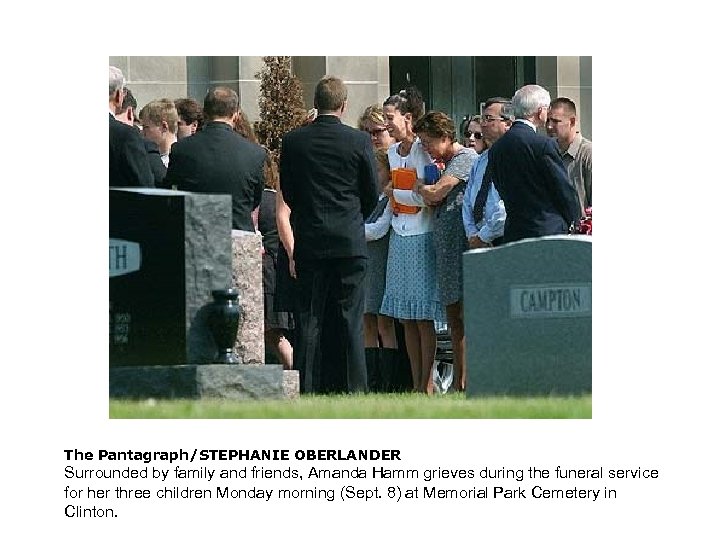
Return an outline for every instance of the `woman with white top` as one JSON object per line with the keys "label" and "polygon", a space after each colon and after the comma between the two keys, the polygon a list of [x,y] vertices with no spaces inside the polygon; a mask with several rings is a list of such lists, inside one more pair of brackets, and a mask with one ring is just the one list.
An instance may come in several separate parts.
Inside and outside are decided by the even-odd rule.
{"label": "woman with white top", "polygon": [[[377,228],[392,228],[390,237],[385,291],[380,313],[399,319],[403,325],[408,356],[410,360],[414,391],[431,394],[433,390],[431,373],[436,349],[436,334],[434,321],[444,321],[444,311],[439,299],[436,276],[433,236],[433,216],[421,197],[411,189],[393,189],[391,185],[385,192],[394,202],[418,209],[412,213],[401,213],[390,203],[377,223]],[[424,166],[432,163],[431,158],[423,149],[419,140],[412,131],[412,122],[423,114],[424,105],[420,94],[415,88],[411,87],[395,96],[389,97],[382,106],[390,135],[398,141],[388,149],[388,157],[391,169],[404,168],[415,169],[418,178],[424,178]]]}

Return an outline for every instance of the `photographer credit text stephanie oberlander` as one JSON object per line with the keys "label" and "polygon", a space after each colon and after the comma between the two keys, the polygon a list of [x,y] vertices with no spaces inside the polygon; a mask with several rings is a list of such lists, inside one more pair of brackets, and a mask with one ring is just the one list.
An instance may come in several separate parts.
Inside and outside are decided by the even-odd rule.
{"label": "photographer credit text stephanie oberlander", "polygon": [[474,500],[479,504],[511,504],[546,501],[609,504],[622,499],[626,492],[658,480],[661,475],[659,469],[615,464],[590,464],[582,468],[571,468],[558,464],[551,468],[526,463],[522,465],[471,463],[458,467],[413,467],[403,465],[403,452],[396,449],[288,449],[262,450],[200,449],[159,451],[94,449],[90,450],[70,449],[65,451],[63,514],[69,518],[121,518],[131,516],[135,505],[161,500],[166,502],[194,499],[199,504],[291,504],[298,501],[314,501],[320,504],[412,504],[426,499],[440,503],[461,500]]}

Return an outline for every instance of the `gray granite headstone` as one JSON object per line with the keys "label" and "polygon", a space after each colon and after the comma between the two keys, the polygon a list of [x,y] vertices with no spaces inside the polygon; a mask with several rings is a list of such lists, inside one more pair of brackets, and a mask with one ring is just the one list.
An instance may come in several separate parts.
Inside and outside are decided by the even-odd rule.
{"label": "gray granite headstone", "polygon": [[157,189],[110,189],[110,366],[199,364],[214,360],[217,349],[207,323],[209,307],[212,303],[212,290],[231,286],[231,199],[229,195],[203,194]]}
{"label": "gray granite headstone", "polygon": [[464,301],[468,396],[497,395],[561,395],[590,393],[592,389],[592,313],[591,236],[556,236],[523,240],[494,248],[470,250],[464,254]]}

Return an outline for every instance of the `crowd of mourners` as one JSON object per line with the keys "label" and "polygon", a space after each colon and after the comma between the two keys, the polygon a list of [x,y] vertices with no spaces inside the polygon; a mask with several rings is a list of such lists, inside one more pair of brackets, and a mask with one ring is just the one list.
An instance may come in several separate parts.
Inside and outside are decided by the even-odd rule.
{"label": "crowd of mourners", "polygon": [[313,106],[303,126],[289,132],[283,139],[279,162],[259,144],[234,90],[220,86],[209,90],[202,104],[190,98],[153,100],[139,110],[120,70],[110,66],[110,187],[149,187],[232,195],[232,228],[262,233],[266,349],[287,369],[299,369],[302,392],[433,392],[433,368],[437,346],[437,329],[447,326],[453,346],[453,391],[464,391],[466,382],[462,254],[469,249],[489,249],[526,238],[572,233],[584,216],[591,214],[592,143],[580,134],[575,103],[568,97],[551,98],[547,90],[537,85],[524,85],[511,97],[486,98],[477,114],[465,118],[458,133],[453,119],[442,111],[427,111],[420,91],[413,86],[366,108],[354,128],[340,121],[347,111],[347,90],[342,80],[325,76],[316,86]]}

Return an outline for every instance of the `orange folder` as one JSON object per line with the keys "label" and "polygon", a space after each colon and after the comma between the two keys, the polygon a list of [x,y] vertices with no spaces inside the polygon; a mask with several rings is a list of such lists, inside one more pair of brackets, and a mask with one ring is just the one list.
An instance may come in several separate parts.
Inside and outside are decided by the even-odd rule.
{"label": "orange folder", "polygon": [[[394,189],[413,190],[417,181],[417,176],[415,168],[398,168],[391,171],[391,176],[392,184]],[[393,200],[393,211],[397,214],[415,214],[420,212],[421,208],[416,206],[409,206],[400,204]]]}

